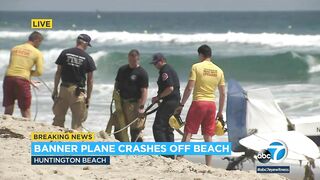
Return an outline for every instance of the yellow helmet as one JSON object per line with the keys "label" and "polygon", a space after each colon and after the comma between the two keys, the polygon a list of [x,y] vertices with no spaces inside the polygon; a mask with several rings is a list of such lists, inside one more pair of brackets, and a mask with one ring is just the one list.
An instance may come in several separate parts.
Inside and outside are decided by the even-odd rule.
{"label": "yellow helmet", "polygon": [[172,115],[169,119],[169,124],[172,128],[176,129],[180,129],[184,124],[184,123],[179,115]]}
{"label": "yellow helmet", "polygon": [[225,124],[220,121],[224,121],[219,119],[218,119],[216,120],[215,135],[220,136],[224,135],[225,131],[226,131],[223,124]]}

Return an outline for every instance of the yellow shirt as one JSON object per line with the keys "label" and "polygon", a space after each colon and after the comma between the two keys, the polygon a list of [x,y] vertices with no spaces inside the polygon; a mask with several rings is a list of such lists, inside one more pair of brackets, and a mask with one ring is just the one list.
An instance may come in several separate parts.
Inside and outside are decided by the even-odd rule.
{"label": "yellow shirt", "polygon": [[215,101],[215,94],[216,90],[219,85],[225,85],[224,74],[222,70],[208,59],[205,60],[199,63],[194,64],[192,67],[190,74],[189,80],[194,80],[195,82],[195,86],[193,92],[193,101]]}
{"label": "yellow shirt", "polygon": [[[36,48],[30,44],[29,43],[25,43],[25,44],[18,45],[11,49],[10,61],[6,72],[6,76],[14,76],[21,77],[25,79],[30,80],[30,76],[38,76],[42,75],[43,71],[43,57],[41,52]],[[35,70],[32,70],[32,69],[34,65],[36,66]]]}

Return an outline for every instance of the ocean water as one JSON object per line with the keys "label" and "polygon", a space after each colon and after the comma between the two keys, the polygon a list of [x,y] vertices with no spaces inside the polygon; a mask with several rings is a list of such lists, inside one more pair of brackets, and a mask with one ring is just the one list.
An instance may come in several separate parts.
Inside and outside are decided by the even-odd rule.
{"label": "ocean water", "polygon": [[[156,95],[157,89],[156,81],[158,72],[149,62],[153,53],[160,52],[165,54],[170,64],[177,70],[182,85],[181,93],[183,93],[191,65],[197,62],[197,49],[202,43],[212,46],[214,62],[224,70],[226,81],[232,78],[239,81],[245,89],[266,87],[271,89],[277,102],[288,117],[292,119],[306,117],[319,118],[320,104],[320,12],[228,12],[194,13],[111,13],[95,12],[89,13],[79,12],[75,13],[59,12],[0,12],[0,69],[1,83],[9,60],[10,50],[13,46],[24,42],[31,31],[30,22],[31,18],[53,18],[54,29],[40,31],[46,36],[40,48],[45,58],[45,72],[42,78],[51,89],[53,85],[53,79],[56,68],[55,61],[62,50],[74,46],[77,35],[81,33],[88,33],[92,38],[93,47],[87,50],[94,59],[98,69],[94,75],[95,82],[89,116],[84,126],[90,130],[101,130],[105,128],[110,114],[109,110],[114,81],[117,70],[120,66],[127,63],[127,54],[130,49],[135,48],[141,51],[141,64],[147,71],[150,77],[148,105],[152,97]],[[50,91],[42,84],[39,90],[35,91],[33,98],[32,114],[37,114],[36,121],[51,123],[53,116],[51,109],[52,103]],[[144,132],[146,141],[153,141],[152,132],[153,115],[148,116],[147,127]],[[191,100],[187,105],[182,114],[184,119]],[[70,128],[70,116],[68,116],[66,126]],[[182,138],[176,135],[176,141]],[[19,115],[18,108],[14,114]],[[1,106],[0,111],[5,111]],[[222,141],[227,139],[223,136]]]}

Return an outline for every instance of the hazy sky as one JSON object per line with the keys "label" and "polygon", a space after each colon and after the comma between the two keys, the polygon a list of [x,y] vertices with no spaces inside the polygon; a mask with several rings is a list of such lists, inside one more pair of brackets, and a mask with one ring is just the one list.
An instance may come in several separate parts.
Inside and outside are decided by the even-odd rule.
{"label": "hazy sky", "polygon": [[273,11],[284,10],[288,11],[303,10],[320,10],[320,0],[0,0],[0,11],[6,10],[9,11],[93,11],[97,10],[104,11]]}

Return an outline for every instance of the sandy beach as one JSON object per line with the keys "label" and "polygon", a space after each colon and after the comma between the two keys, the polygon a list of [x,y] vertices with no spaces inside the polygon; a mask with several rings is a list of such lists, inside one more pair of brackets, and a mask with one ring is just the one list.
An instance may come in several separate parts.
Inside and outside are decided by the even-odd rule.
{"label": "sandy beach", "polygon": [[[266,179],[270,180],[281,179],[287,179],[283,177],[275,174],[262,175],[264,174],[258,174],[253,171],[226,171],[222,169],[217,169],[200,164],[196,164],[184,159],[179,161],[156,156],[121,156],[111,157],[111,165],[106,166],[100,165],[93,165],[89,166],[79,165],[31,165],[30,150],[30,132],[57,132],[65,131],[66,129],[61,128],[42,123],[38,123],[21,118],[17,118],[9,116],[0,116],[1,139],[0,144],[0,151],[1,155],[0,160],[0,176],[2,180],[7,179],[57,179],[77,180],[84,179],[244,179]],[[110,137],[101,136],[101,133],[96,133],[96,141],[116,141]],[[9,130],[17,135],[13,137],[8,135]]]}

